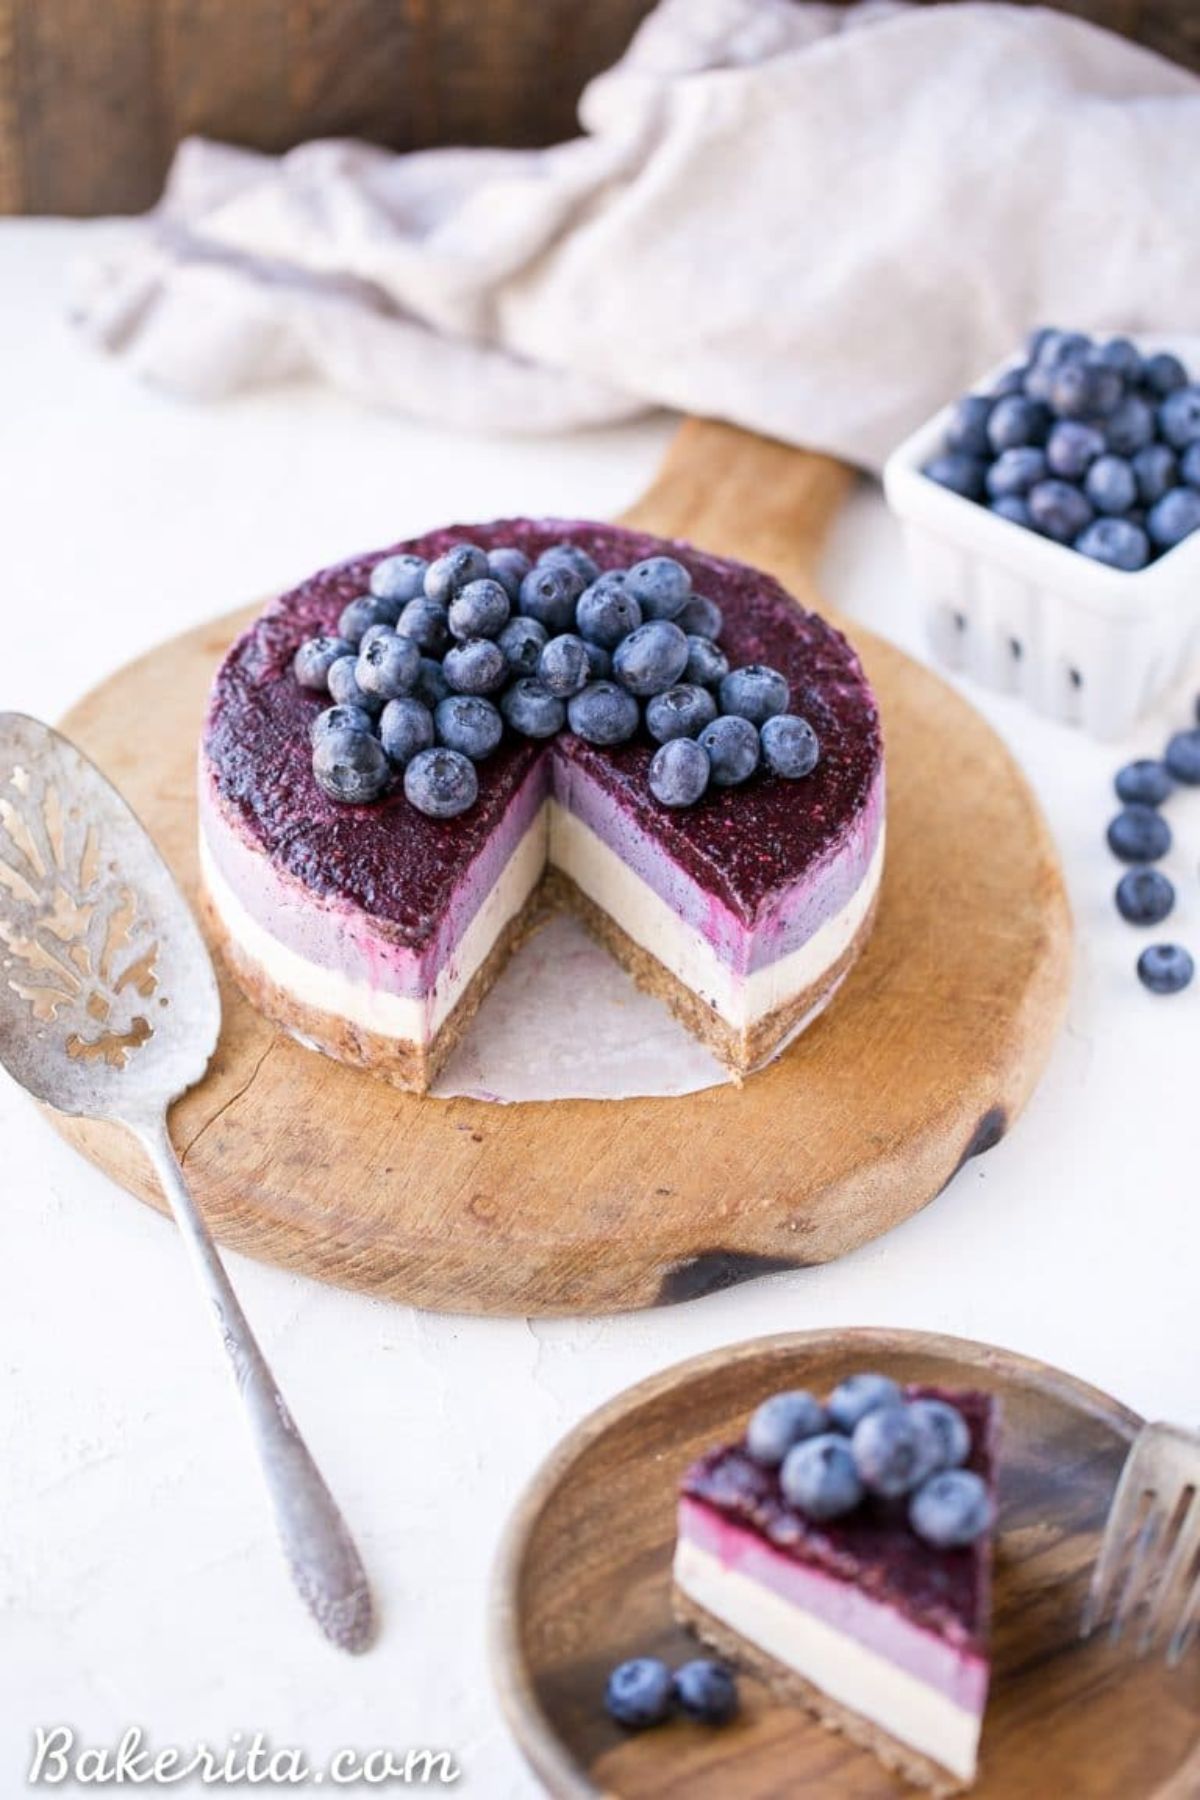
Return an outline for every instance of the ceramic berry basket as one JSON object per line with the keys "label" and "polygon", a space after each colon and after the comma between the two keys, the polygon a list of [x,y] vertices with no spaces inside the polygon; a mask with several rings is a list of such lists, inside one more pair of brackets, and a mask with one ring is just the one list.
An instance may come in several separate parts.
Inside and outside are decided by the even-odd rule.
{"label": "ceramic berry basket", "polygon": [[[1143,570],[1131,573],[1114,570],[956,494],[920,473],[922,466],[939,449],[953,409],[948,405],[904,441],[889,457],[882,477],[888,502],[902,525],[912,573],[925,605],[933,647],[940,660],[996,689],[1021,695],[1035,710],[1104,738],[1121,737],[1181,675],[1200,650],[1200,533],[1196,533]],[[1196,343],[1142,340],[1140,349],[1173,349],[1192,373],[1197,369]],[[972,391],[984,391],[1020,358],[1013,358],[981,379]]]}

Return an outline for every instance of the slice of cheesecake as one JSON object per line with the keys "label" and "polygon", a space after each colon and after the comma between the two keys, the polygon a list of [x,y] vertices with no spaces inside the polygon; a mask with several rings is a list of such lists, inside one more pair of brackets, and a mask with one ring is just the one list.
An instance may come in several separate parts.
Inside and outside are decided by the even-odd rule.
{"label": "slice of cheesecake", "polygon": [[[939,1548],[919,1537],[909,1520],[909,1498],[888,1500],[868,1494],[850,1511],[821,1523],[805,1515],[784,1493],[780,1469],[754,1460],[745,1441],[711,1450],[688,1471],[681,1485],[674,1575],[677,1616],[720,1653],[764,1678],[777,1694],[807,1706],[823,1723],[873,1750],[886,1765],[937,1794],[957,1793],[972,1783],[988,1687],[992,1534],[990,1526],[962,1547]],[[947,1400],[965,1420],[971,1439],[964,1467],[985,1484],[994,1518],[996,1405],[987,1394],[909,1387],[904,1398]]]}

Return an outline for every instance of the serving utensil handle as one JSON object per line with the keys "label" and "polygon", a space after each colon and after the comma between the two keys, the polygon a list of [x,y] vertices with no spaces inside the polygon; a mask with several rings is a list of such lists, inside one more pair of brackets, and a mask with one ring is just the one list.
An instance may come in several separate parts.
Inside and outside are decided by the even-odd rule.
{"label": "serving utensil handle", "polygon": [[368,1648],[373,1632],[373,1608],[365,1571],[344,1519],[295,1424],[243,1312],[172,1147],[164,1117],[135,1129],[152,1161],[221,1336],[242,1401],[292,1580],[324,1634],[337,1646],[354,1654]]}

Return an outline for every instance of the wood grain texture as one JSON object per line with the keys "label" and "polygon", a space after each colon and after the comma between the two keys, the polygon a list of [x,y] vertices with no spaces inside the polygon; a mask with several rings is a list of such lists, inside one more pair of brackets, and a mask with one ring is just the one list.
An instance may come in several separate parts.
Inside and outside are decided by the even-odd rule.
{"label": "wood grain texture", "polygon": [[[888,765],[888,853],[876,931],[830,1012],[744,1088],[722,1087],[684,1098],[500,1106],[408,1096],[298,1047],[252,1009],[222,971],[225,1026],[209,1077],[174,1107],[171,1131],[215,1236],[237,1248],[314,1276],[436,1309],[512,1313],[604,1312],[696,1297],[760,1273],[826,1262],[903,1221],[943,1188],[965,1158],[992,1145],[1019,1113],[1040,1073],[1062,1016],[1069,976],[1070,924],[1058,863],[1037,805],[1007,751],[974,711],[934,675],[880,640],[854,632],[881,700]],[[632,517],[646,529],[686,530],[699,545],[772,568],[808,598],[822,530],[849,477],[838,466],[716,424],[684,426],[659,480]],[[172,641],[117,675],[71,711],[64,728],[112,777],[145,821],[190,894],[196,895],[195,744],[215,665],[249,610]],[[76,1144],[140,1197],[159,1203],[147,1171],[125,1137],[103,1126],[56,1121]]]}
{"label": "wood grain texture", "polygon": [[854,1369],[879,1368],[901,1380],[988,1388],[1003,1408],[993,1643],[994,1674],[973,1800],[1177,1800],[1200,1793],[1200,1691],[1195,1654],[1172,1675],[1161,1658],[1138,1662],[1127,1644],[1114,1649],[1103,1635],[1078,1643],[1081,1608],[1113,1488],[1139,1419],[1109,1398],[1037,1362],[958,1340],[900,1332],[842,1331],[766,1338],[688,1362],[630,1390],[587,1420],[554,1452],[517,1508],[497,1565],[491,1617],[493,1669],[509,1724],[551,1795],[569,1800],[776,1800],[810,1794],[824,1800],[894,1800],[911,1793],[870,1756],[773,1697],[758,1681],[743,1680],[741,1719],[717,1733],[679,1722],[631,1737],[607,1720],[601,1702],[608,1669],[631,1654],[658,1654],[675,1665],[697,1651],[671,1615],[670,1576],[677,1480],[701,1449],[739,1434],[753,1405],[774,1390],[803,1386],[823,1394]]}

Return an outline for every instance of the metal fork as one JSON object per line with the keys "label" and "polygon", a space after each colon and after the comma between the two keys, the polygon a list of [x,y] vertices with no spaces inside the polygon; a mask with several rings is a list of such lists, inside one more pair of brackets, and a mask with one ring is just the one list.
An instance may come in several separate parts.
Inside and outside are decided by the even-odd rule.
{"label": "metal fork", "polygon": [[1200,1630],[1200,1435],[1158,1422],[1142,1428],[1129,1453],[1114,1495],[1081,1624],[1081,1637],[1088,1638],[1112,1605],[1109,1633],[1114,1642],[1137,1621],[1136,1654],[1145,1655],[1169,1631],[1166,1653],[1167,1666],[1176,1667]]}

